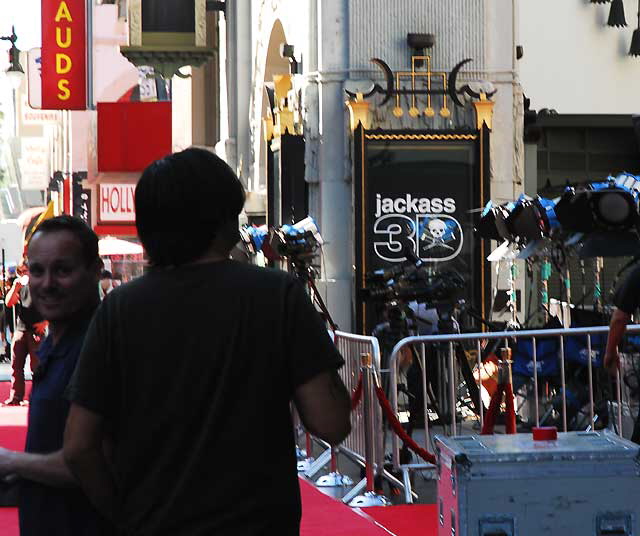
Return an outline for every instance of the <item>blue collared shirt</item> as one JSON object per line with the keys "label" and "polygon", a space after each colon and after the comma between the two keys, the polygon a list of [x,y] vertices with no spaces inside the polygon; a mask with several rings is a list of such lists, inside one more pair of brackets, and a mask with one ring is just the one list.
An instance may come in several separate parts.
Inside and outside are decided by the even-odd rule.
{"label": "blue collared shirt", "polygon": [[[25,452],[46,454],[60,450],[63,445],[64,428],[71,403],[66,399],[65,392],[75,368],[91,316],[91,311],[69,326],[56,346],[49,335],[43,342],[38,353],[41,362],[35,372],[29,408],[29,420]],[[22,484],[19,507],[20,529],[21,536],[90,536],[106,534],[105,523],[79,488],[57,488],[25,480]]]}

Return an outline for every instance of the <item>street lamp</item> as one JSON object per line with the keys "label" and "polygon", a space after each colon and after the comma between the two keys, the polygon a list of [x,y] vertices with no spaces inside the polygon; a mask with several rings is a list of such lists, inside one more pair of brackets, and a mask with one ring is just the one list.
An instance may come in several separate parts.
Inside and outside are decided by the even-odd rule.
{"label": "street lamp", "polygon": [[9,36],[0,36],[0,40],[10,41],[11,47],[9,51],[9,58],[10,66],[5,72],[10,86],[12,90],[13,112],[13,131],[14,137],[17,136],[17,119],[16,96],[16,91],[20,86],[24,75],[24,71],[19,61],[20,51],[15,45],[18,38],[15,32],[15,27],[12,25],[12,34]]}
{"label": "street lamp", "polygon": [[11,41],[11,47],[9,51],[9,57],[10,65],[6,72],[7,77],[10,85],[15,91],[20,85],[24,75],[24,71],[20,63],[19,58],[20,51],[15,45],[18,36],[15,33],[15,29],[12,25],[12,34],[9,36],[1,36],[0,40]]}

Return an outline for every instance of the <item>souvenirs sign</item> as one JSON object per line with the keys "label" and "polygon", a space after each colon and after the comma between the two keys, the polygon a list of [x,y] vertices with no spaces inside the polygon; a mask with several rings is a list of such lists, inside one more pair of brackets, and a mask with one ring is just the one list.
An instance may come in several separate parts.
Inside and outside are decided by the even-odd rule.
{"label": "souvenirs sign", "polygon": [[86,0],[41,0],[42,32],[41,78],[42,88],[42,109],[85,110],[87,103],[86,34]]}

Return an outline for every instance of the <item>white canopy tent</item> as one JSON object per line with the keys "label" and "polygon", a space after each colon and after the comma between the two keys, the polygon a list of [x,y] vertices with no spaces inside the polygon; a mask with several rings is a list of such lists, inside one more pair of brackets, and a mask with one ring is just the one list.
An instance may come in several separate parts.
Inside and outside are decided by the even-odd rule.
{"label": "white canopy tent", "polygon": [[126,255],[139,255],[143,254],[143,248],[141,245],[131,242],[113,237],[106,237],[99,240],[99,256]]}

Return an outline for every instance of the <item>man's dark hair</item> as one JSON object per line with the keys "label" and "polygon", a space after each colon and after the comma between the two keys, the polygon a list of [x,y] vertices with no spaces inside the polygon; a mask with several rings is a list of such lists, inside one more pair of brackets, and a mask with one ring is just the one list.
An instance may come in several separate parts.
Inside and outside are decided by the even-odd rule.
{"label": "man's dark hair", "polygon": [[63,231],[67,231],[73,234],[77,239],[81,245],[82,255],[85,261],[86,267],[99,260],[99,253],[98,238],[94,231],[82,220],[79,218],[68,215],[62,215],[56,217],[44,220],[38,226],[30,238],[29,243],[37,233],[50,233]]}
{"label": "man's dark hair", "polygon": [[222,244],[230,250],[238,240],[237,219],[244,205],[245,195],[242,185],[230,167],[221,159],[209,151],[196,148],[190,148],[157,161],[146,168],[139,181],[135,192],[136,224],[138,234],[152,265],[159,266],[177,266],[197,260],[204,254],[218,236],[222,240]]}
{"label": "man's dark hair", "polygon": [[102,270],[100,275],[100,279],[113,279],[112,273],[108,270],[104,269],[105,270]]}

